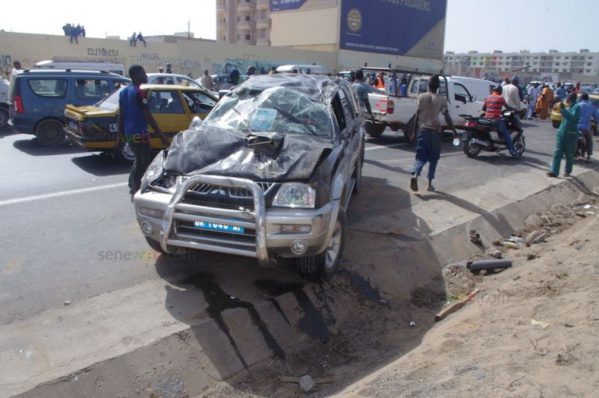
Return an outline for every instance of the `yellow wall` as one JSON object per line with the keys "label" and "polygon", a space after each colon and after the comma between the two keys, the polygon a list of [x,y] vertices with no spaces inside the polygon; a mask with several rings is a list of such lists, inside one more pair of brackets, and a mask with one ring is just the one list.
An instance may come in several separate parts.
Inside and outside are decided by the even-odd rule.
{"label": "yellow wall", "polygon": [[172,64],[174,72],[184,74],[192,73],[194,78],[200,77],[206,68],[212,73],[225,73],[228,67],[234,66],[243,71],[250,65],[265,69],[283,64],[319,64],[331,71],[337,71],[337,53],[231,44],[223,44],[212,41],[164,38],[174,42],[153,42],[149,37],[146,48],[139,42],[136,47],[130,47],[128,40],[88,38],[79,38],[79,44],[70,44],[68,37],[63,36],[5,32],[0,32],[0,72],[4,77],[12,68],[12,61],[19,60],[23,67],[29,67],[40,61],[54,58],[95,62],[107,61],[123,63],[126,69],[133,64],[140,64],[145,67],[147,72],[156,72],[168,62]]}

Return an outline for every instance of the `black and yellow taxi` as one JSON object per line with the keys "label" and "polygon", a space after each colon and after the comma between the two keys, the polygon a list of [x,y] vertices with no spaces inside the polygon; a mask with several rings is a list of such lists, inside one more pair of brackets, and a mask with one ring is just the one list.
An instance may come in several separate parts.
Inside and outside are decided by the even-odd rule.
{"label": "black and yellow taxi", "polygon": [[[66,123],[64,129],[68,138],[73,142],[90,151],[107,152],[121,162],[131,162],[134,156],[127,144],[122,148],[117,148],[117,141],[119,110],[119,99],[120,89],[92,106],[81,106],[67,105],[64,112]],[[140,86],[147,96],[150,110],[163,133],[172,141],[173,137],[182,130],[186,130],[195,116],[204,119],[216,104],[218,99],[203,88],[173,85],[149,84]],[[157,150],[165,148],[162,142],[150,127],[150,140],[152,149]]]}
{"label": "black and yellow taxi", "polygon": [[[553,128],[559,128],[560,125],[563,119],[563,117],[560,112],[557,108],[558,103],[555,103],[551,111],[551,115],[550,116]],[[599,109],[599,95],[589,94],[589,102]],[[595,135],[597,132],[597,127],[595,122],[591,119],[591,127]],[[579,93],[577,101],[580,101],[580,95]]]}

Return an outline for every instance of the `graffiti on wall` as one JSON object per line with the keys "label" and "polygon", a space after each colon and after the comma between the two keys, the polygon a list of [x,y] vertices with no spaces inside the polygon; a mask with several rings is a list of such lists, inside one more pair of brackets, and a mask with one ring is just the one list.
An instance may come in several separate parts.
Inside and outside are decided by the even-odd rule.
{"label": "graffiti on wall", "polygon": [[97,48],[87,48],[87,55],[89,56],[104,57],[111,57],[118,58],[119,54],[119,51],[115,49]]}
{"label": "graffiti on wall", "polygon": [[167,63],[171,64],[174,73],[181,74],[190,74],[199,76],[200,74],[208,65],[205,61],[195,59],[172,57],[166,57],[156,53],[149,53],[145,52],[138,56],[131,57],[132,63],[141,64],[149,72],[157,72],[160,67],[164,68]]}

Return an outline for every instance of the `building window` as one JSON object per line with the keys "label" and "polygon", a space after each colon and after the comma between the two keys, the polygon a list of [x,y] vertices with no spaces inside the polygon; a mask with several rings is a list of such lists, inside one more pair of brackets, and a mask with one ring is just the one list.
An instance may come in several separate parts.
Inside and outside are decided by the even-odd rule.
{"label": "building window", "polygon": [[251,40],[251,35],[250,34],[246,34],[245,37],[246,40]]}
{"label": "building window", "polygon": [[252,18],[248,15],[249,16],[245,16],[245,21],[250,21],[251,19]]}

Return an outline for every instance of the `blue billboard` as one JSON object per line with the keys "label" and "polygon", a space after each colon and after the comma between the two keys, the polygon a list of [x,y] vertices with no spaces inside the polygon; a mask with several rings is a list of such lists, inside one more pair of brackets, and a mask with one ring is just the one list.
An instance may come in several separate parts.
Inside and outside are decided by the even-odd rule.
{"label": "blue billboard", "polygon": [[[344,0],[341,3],[340,44],[341,49],[399,55],[405,55],[419,43],[441,22],[445,19],[448,0]],[[433,43],[438,47],[442,48],[442,43]]]}

